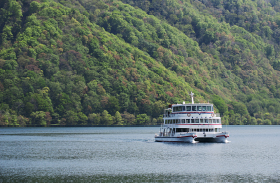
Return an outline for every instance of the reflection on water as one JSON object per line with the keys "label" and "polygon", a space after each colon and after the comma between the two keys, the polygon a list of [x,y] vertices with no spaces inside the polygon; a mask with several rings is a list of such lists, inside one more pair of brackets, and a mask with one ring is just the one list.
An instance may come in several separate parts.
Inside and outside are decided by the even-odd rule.
{"label": "reflection on water", "polygon": [[0,182],[123,182],[236,182],[280,182],[279,167],[280,158],[279,153],[280,127],[276,126],[229,126],[230,135],[229,143],[166,143],[154,142],[154,134],[158,132],[158,128],[153,127],[93,128],[0,128]]}
{"label": "reflection on water", "polygon": [[86,176],[88,175],[82,176],[83,175],[75,176],[71,175],[67,176],[26,176],[28,177],[20,176],[6,176],[2,178],[0,176],[0,182],[16,182],[14,181],[21,182],[51,182],[55,183],[60,182],[199,182],[230,182],[274,182],[278,183],[280,180],[279,176],[277,177],[268,177],[261,175],[253,176],[249,174],[239,175],[230,174],[226,175],[221,175],[217,174],[213,175],[197,174],[175,175],[168,174],[170,175],[162,174],[135,174],[131,175],[102,175]]}

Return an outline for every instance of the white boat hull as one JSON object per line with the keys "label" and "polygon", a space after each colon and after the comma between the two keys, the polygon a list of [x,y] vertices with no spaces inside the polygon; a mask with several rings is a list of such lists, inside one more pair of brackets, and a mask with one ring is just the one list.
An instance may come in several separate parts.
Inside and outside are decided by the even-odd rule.
{"label": "white boat hull", "polygon": [[177,133],[173,135],[166,135],[160,134],[155,136],[155,141],[158,142],[185,142],[189,143],[202,142],[213,142],[222,143],[226,143],[229,136],[228,132],[224,132],[216,133],[215,132],[211,133],[212,132],[205,133],[201,132],[197,132],[197,133],[180,134]]}
{"label": "white boat hull", "polygon": [[161,135],[156,135],[155,137],[155,141],[158,142],[182,142],[191,143],[195,143],[195,138],[198,137],[194,134],[196,133],[189,133],[187,134],[182,134],[184,135],[178,134],[165,136]]}

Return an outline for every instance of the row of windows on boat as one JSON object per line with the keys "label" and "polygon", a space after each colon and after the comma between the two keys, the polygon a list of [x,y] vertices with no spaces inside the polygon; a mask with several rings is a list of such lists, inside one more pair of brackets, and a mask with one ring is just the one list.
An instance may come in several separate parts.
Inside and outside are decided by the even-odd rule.
{"label": "row of windows on boat", "polygon": [[213,131],[218,132],[220,131],[220,128],[209,128],[211,129],[203,128],[198,129],[186,128],[176,128],[176,130],[175,128],[176,132],[215,132]]}
{"label": "row of windows on boat", "polygon": [[213,111],[213,106],[175,106],[177,107],[173,107],[173,112],[186,111]]}
{"label": "row of windows on boat", "polygon": [[208,119],[198,118],[196,119],[177,119],[165,120],[165,124],[174,124],[189,123],[221,123],[220,119]]}

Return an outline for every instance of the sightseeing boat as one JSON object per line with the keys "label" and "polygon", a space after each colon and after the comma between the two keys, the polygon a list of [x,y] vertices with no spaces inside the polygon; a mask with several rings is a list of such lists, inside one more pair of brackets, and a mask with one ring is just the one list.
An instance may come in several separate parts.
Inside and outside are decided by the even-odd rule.
{"label": "sightseeing boat", "polygon": [[160,142],[187,142],[192,143],[197,142],[227,142],[227,138],[229,137],[229,133],[221,130],[222,126],[220,114],[214,112],[213,104],[207,103],[195,103],[193,98],[194,94],[191,92],[192,103],[188,103],[176,104],[169,105],[168,109],[164,109],[164,123],[161,125],[159,134],[155,134],[155,141]]}

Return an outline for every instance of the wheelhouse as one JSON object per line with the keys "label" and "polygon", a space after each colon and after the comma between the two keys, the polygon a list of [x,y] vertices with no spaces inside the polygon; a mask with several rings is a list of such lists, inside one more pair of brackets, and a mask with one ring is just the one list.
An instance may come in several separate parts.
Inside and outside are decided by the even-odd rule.
{"label": "wheelhouse", "polygon": [[214,112],[213,105],[209,104],[197,104],[193,105],[195,104],[189,105],[177,105],[179,104],[172,106],[172,113],[177,112]]}

